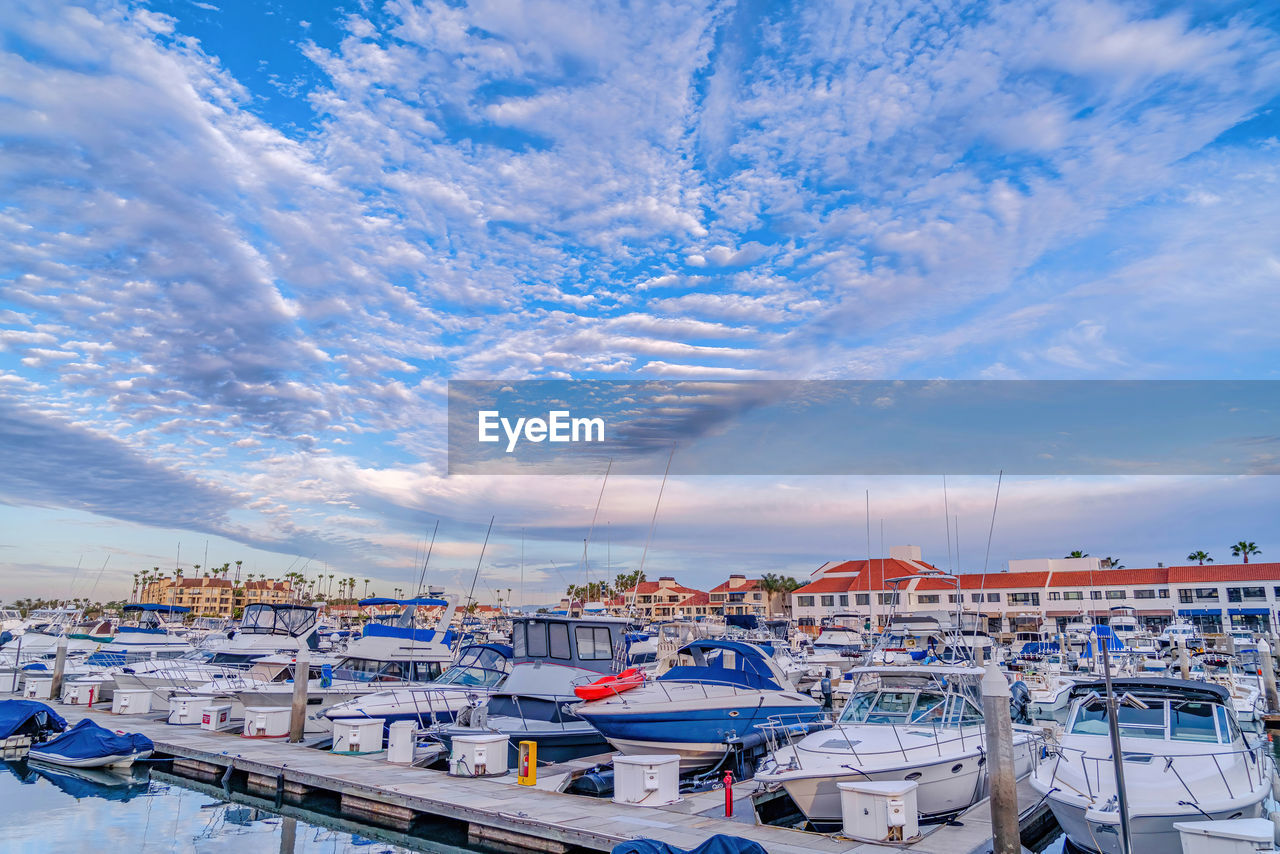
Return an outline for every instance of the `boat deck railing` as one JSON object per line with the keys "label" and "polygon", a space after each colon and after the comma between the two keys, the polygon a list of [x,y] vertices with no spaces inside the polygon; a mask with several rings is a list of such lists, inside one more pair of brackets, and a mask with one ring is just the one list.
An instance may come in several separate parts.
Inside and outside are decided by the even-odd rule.
{"label": "boat deck railing", "polygon": [[[1241,767],[1247,791],[1254,791],[1269,784],[1269,745],[1261,742],[1251,747],[1186,754],[1165,754],[1135,750],[1125,751],[1124,762],[1162,766],[1163,773],[1171,775],[1187,798],[1178,804],[1196,807],[1201,803],[1221,797],[1224,789],[1228,798],[1239,798],[1240,779],[1234,788],[1227,772]],[[1054,762],[1050,780],[1054,786],[1074,792],[1094,801],[1112,796],[1103,791],[1102,783],[1105,775],[1114,791],[1114,774],[1111,755],[1090,756],[1084,749],[1054,744],[1038,752],[1038,764]],[[1085,785],[1083,793],[1060,775],[1065,763],[1067,767],[1078,766]],[[1206,761],[1210,762],[1217,774],[1202,776]],[[1212,782],[1213,792],[1203,791]]]}

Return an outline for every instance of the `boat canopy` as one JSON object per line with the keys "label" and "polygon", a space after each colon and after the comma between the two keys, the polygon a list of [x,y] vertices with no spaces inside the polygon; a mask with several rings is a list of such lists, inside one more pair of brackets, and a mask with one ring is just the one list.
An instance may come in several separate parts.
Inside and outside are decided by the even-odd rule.
{"label": "boat canopy", "polygon": [[79,761],[153,750],[155,745],[148,737],[137,733],[118,734],[101,726],[89,719],[83,719],[60,735],[38,746],[39,754],[48,761],[55,761],[54,756]]}
{"label": "boat canopy", "polygon": [[122,612],[134,611],[134,610],[146,612],[164,612],[176,614],[184,614],[190,612],[190,608],[185,606],[150,603],[131,603],[123,606]]}
{"label": "boat canopy", "polygon": [[[1223,686],[1212,683],[1153,677],[1141,678],[1124,678],[1111,680],[1112,691],[1119,695],[1130,693],[1138,697],[1157,697],[1169,699],[1208,700],[1228,706],[1231,694]],[[1074,684],[1069,690],[1069,700],[1073,701],[1092,692],[1105,696],[1106,686],[1104,679]]]}
{"label": "boat canopy", "polygon": [[739,627],[748,630],[756,630],[759,626],[759,622],[758,617],[754,614],[726,614],[724,618],[727,625]]}
{"label": "boat canopy", "polygon": [[783,690],[776,667],[765,652],[755,645],[741,642],[705,639],[692,642],[680,649],[676,656],[689,656],[694,664],[673,666],[658,677],[658,681],[693,681],[729,684],[757,690]]}
{"label": "boat canopy", "polygon": [[434,629],[418,629],[406,626],[392,625],[370,622],[363,628],[363,637],[386,637],[402,639],[414,643],[428,644],[435,643],[442,643],[446,646],[451,646],[454,636],[452,630],[441,633]]}
{"label": "boat canopy", "polygon": [[36,735],[43,732],[60,732],[66,728],[66,721],[50,707],[40,702],[18,699],[0,700],[0,740],[16,735]]}
{"label": "boat canopy", "polygon": [[285,604],[254,603],[245,607],[238,632],[249,634],[278,634],[298,637],[313,627],[316,621],[317,611],[316,607]]}

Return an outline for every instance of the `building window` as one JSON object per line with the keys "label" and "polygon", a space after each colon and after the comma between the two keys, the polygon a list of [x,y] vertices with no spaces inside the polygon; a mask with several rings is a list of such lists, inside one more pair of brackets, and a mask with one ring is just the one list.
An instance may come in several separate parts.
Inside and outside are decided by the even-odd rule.
{"label": "building window", "polygon": [[1153,589],[1138,589],[1134,591],[1134,599],[1152,599],[1156,598],[1156,591]]}
{"label": "building window", "polygon": [[1233,602],[1237,603],[1243,601],[1242,596],[1242,588],[1227,588],[1227,596],[1228,602]]}
{"label": "building window", "polygon": [[1205,600],[1218,601],[1219,597],[1219,590],[1216,588],[1199,588],[1195,589],[1195,596],[1196,600]]}
{"label": "building window", "polygon": [[935,594],[930,594],[926,595],[918,595],[918,604],[938,604],[939,600],[939,596]]}
{"label": "building window", "polygon": [[811,595],[807,596],[797,596],[797,605],[800,607],[812,607],[814,604],[814,596]]}
{"label": "building window", "polygon": [[948,602],[953,604],[957,603],[958,599],[958,594],[948,594]]}
{"label": "building window", "polygon": [[1065,591],[1063,594],[1063,600],[1083,600],[1083,591]]}
{"label": "building window", "polygon": [[1103,597],[1103,592],[1100,590],[1090,590],[1090,596],[1091,600],[1101,600]]}
{"label": "building window", "polygon": [[1161,588],[1158,592],[1158,598],[1169,598],[1169,590],[1166,588]]}
{"label": "building window", "polygon": [[1264,587],[1245,587],[1242,591],[1244,601],[1263,601],[1266,599]]}
{"label": "building window", "polygon": [[984,593],[971,593],[970,596],[970,601],[976,603],[980,603],[984,601]]}
{"label": "building window", "polygon": [[1027,593],[1011,593],[1008,600],[1010,604],[1023,604],[1040,605],[1039,592],[1029,592]]}
{"label": "building window", "polygon": [[1192,590],[1190,589],[1182,588],[1178,590],[1179,600],[1182,603],[1188,603],[1192,602]]}
{"label": "building window", "polygon": [[830,607],[834,605],[834,595],[821,595],[821,605],[824,607]]}
{"label": "building window", "polygon": [[896,605],[898,602],[898,595],[896,591],[888,593],[878,593],[878,599],[880,605]]}
{"label": "building window", "polygon": [[855,594],[855,604],[859,606],[869,606],[870,602],[870,594]]}
{"label": "building window", "polygon": [[1054,591],[1052,591],[1047,594],[1049,601],[1059,601],[1061,598],[1061,593]]}
{"label": "building window", "polygon": [[839,597],[839,606],[849,606],[849,599],[848,594],[841,594]]}
{"label": "building window", "polygon": [[1126,598],[1126,591],[1122,590],[1108,590],[1106,593],[1106,598],[1110,600],[1122,600]]}
{"label": "building window", "polygon": [[1001,601],[1001,594],[997,592],[991,592],[986,594],[988,602],[993,603],[997,603]]}

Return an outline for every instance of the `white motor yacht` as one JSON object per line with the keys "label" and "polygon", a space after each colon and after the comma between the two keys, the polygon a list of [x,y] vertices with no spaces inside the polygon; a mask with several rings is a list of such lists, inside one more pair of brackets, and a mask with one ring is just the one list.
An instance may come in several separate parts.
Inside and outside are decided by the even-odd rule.
{"label": "white motor yacht", "polygon": [[[917,781],[917,805],[922,818],[941,817],[961,812],[985,796],[987,785],[985,733],[979,686],[985,670],[974,666],[919,665],[855,667],[851,675],[858,681],[835,726],[797,739],[793,722],[782,719],[767,730],[773,747],[754,777],[770,791],[783,787],[809,822],[820,827],[841,823],[840,781]],[[1029,773],[1038,739],[1031,728],[1017,727],[1013,738],[1018,777]]]}
{"label": "white motor yacht", "polygon": [[[1112,690],[1123,697],[1117,713],[1132,852],[1174,852],[1182,850],[1176,822],[1264,817],[1264,800],[1271,791],[1273,762],[1265,740],[1247,741],[1230,710],[1230,698],[1223,686],[1172,679],[1147,678],[1112,680]],[[1044,797],[1073,845],[1104,854],[1121,854],[1120,821],[1104,682],[1096,681],[1075,686],[1068,724],[1059,744],[1046,750],[1030,778],[1031,786]]]}

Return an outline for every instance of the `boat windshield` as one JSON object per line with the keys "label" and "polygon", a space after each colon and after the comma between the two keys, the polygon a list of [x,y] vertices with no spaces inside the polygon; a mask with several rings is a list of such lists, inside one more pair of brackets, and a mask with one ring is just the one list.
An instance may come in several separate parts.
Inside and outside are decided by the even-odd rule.
{"label": "boat windshield", "polygon": [[[1151,699],[1146,701],[1147,709],[1124,705],[1119,708],[1117,720],[1121,737],[1218,743],[1230,743],[1235,735],[1232,726],[1220,726],[1219,717],[1224,721],[1229,717],[1224,713],[1220,715],[1214,710],[1223,708],[1216,704],[1203,701],[1176,701],[1168,702]],[[1104,701],[1096,699],[1080,707],[1071,726],[1072,734],[1104,735],[1108,734],[1107,711]]]}
{"label": "boat windshield", "polygon": [[450,685],[465,687],[495,687],[501,683],[511,668],[509,658],[494,650],[482,647],[464,651],[458,663],[448,669],[433,684]]}
{"label": "boat windshield", "polygon": [[907,690],[896,688],[856,693],[846,704],[839,719],[839,723],[864,724],[919,724],[939,726],[953,726],[982,723],[981,713],[969,700],[959,695],[929,690]]}

